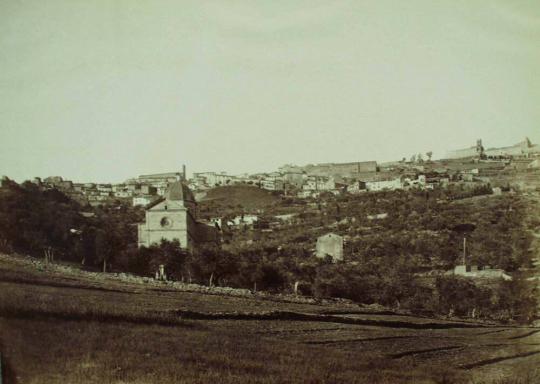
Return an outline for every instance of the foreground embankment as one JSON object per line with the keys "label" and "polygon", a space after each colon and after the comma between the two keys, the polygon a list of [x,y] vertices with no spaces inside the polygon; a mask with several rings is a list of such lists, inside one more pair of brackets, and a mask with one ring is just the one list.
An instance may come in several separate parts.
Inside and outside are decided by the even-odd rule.
{"label": "foreground embankment", "polygon": [[273,383],[278,382],[303,383],[518,383],[538,382],[538,373],[532,368],[540,363],[540,329],[471,322],[432,319],[394,312],[378,307],[363,307],[345,301],[309,302],[283,297],[272,298],[249,294],[241,295],[212,291],[202,292],[153,281],[129,281],[131,277],[94,274],[66,266],[46,266],[25,258],[2,256],[0,260],[0,337],[6,382],[31,383],[209,383]]}

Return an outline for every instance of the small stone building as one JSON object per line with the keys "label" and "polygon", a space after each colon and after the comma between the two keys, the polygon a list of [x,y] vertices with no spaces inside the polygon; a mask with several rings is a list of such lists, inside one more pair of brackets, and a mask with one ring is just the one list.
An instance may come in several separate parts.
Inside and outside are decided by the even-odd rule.
{"label": "small stone building", "polygon": [[491,279],[497,279],[501,278],[505,280],[512,280],[511,276],[505,273],[505,271],[501,269],[495,269],[488,266],[466,265],[457,265],[454,269],[453,274],[459,276],[474,278]]}
{"label": "small stone building", "polygon": [[316,256],[320,258],[324,258],[327,256],[331,256],[334,262],[343,260],[343,237],[333,233],[330,233],[325,235],[321,236],[317,239],[316,250]]}

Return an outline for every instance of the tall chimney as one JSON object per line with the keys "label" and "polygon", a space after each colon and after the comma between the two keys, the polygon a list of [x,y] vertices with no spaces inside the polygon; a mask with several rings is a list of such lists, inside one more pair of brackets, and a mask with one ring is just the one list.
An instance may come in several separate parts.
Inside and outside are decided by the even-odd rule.
{"label": "tall chimney", "polygon": [[186,166],[184,163],[182,167],[183,172],[181,173],[183,173],[183,177],[184,181],[187,180],[186,170]]}

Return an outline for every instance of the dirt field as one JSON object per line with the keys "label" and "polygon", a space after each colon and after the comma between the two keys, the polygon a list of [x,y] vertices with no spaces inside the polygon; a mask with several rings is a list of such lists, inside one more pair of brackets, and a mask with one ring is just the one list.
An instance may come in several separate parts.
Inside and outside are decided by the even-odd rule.
{"label": "dirt field", "polygon": [[246,297],[232,297],[179,291],[166,285],[130,284],[112,279],[96,280],[81,274],[77,276],[64,276],[4,255],[0,260],[0,332],[4,377],[8,383],[275,383],[539,383],[540,373],[534,369],[540,364],[540,328],[503,326],[470,322],[422,318],[348,304],[337,303],[322,305],[283,302]]}

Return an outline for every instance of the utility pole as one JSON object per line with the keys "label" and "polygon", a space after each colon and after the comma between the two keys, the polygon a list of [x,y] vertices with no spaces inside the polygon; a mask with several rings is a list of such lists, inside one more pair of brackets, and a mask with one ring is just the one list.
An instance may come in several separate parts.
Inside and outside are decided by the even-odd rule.
{"label": "utility pole", "polygon": [[463,241],[463,265],[466,265],[466,236],[464,236]]}

